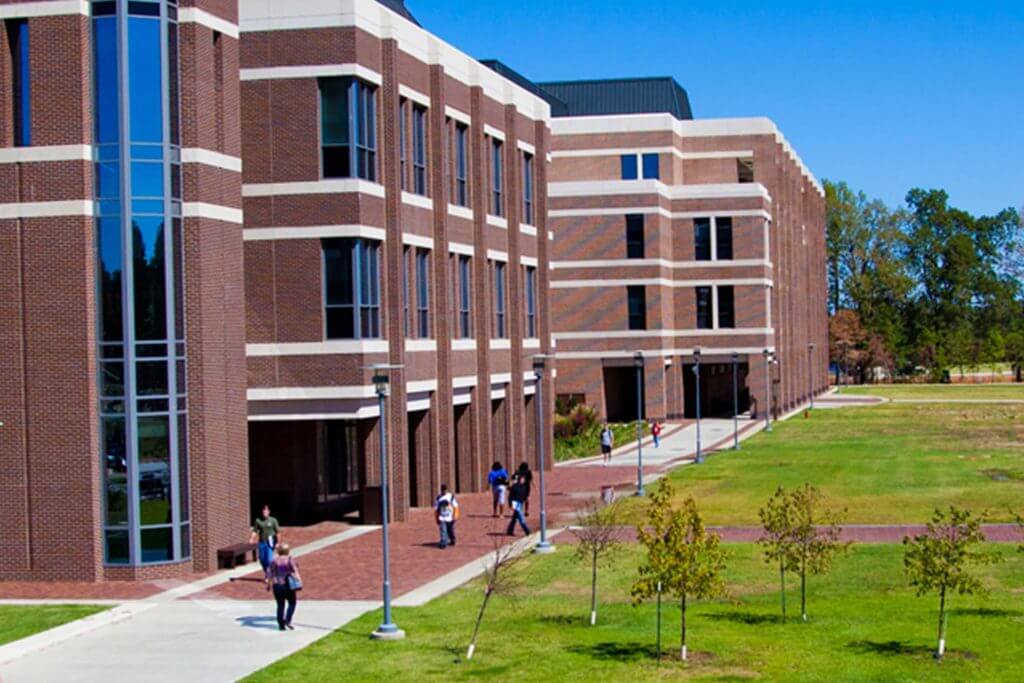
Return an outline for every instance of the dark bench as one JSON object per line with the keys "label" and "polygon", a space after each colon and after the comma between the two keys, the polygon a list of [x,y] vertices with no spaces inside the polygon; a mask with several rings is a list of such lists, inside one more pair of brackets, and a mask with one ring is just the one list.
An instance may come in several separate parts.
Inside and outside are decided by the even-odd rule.
{"label": "dark bench", "polygon": [[258,545],[254,543],[239,543],[218,549],[217,553],[218,561],[218,567],[222,569],[231,569],[238,565],[246,564],[246,555],[251,552],[253,561],[257,561],[257,553]]}

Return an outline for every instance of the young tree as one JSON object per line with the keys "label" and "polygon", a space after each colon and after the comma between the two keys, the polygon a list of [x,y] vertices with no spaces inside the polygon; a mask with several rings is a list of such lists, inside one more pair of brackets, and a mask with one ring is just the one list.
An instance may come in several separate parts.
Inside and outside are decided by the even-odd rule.
{"label": "young tree", "polygon": [[782,616],[784,622],[787,616],[786,603],[785,574],[794,557],[793,514],[791,498],[780,485],[764,507],[759,510],[759,516],[764,530],[757,543],[762,547],[766,564],[777,564],[779,572]]}
{"label": "young tree", "polygon": [[471,659],[475,651],[477,637],[486,610],[493,595],[515,598],[522,586],[522,581],[515,567],[525,556],[520,545],[515,543],[506,545],[502,545],[499,537],[495,537],[490,561],[486,566],[484,572],[484,594],[465,659]]}
{"label": "young tree", "polygon": [[681,610],[681,659],[687,660],[686,619],[687,600],[715,597],[723,592],[721,573],[724,568],[724,553],[720,547],[720,539],[716,534],[708,533],[694,500],[689,497],[680,509],[672,509],[671,502],[673,488],[665,478],[653,494],[646,525],[638,526],[638,539],[647,549],[647,562],[639,567],[639,576],[631,590],[634,606],[656,595],[660,581],[663,590],[679,599]]}
{"label": "young tree", "polygon": [[590,622],[592,626],[596,624],[597,600],[597,582],[599,565],[609,563],[620,545],[619,537],[620,529],[618,521],[618,507],[616,503],[605,506],[596,499],[591,499],[576,510],[576,524],[569,529],[576,537],[578,541],[575,552],[575,557],[578,561],[589,563],[591,571],[591,605]]}
{"label": "young tree", "polygon": [[801,614],[803,621],[807,620],[807,596],[806,585],[808,573],[815,575],[826,574],[831,568],[835,557],[849,548],[851,543],[840,543],[841,529],[839,525],[840,513],[827,509],[824,505],[824,497],[820,490],[808,483],[790,493],[790,504],[792,515],[792,538],[793,542],[790,567],[792,571],[799,573],[801,586]]}
{"label": "young tree", "polygon": [[987,540],[981,529],[982,517],[950,505],[947,511],[936,509],[925,533],[903,540],[905,547],[904,567],[910,583],[918,596],[937,591],[940,597],[938,632],[938,642],[936,658],[941,659],[945,650],[946,634],[947,595],[956,592],[960,594],[983,594],[985,590],[980,580],[970,572],[973,565],[995,564],[1002,558],[996,553],[973,550],[974,546]]}

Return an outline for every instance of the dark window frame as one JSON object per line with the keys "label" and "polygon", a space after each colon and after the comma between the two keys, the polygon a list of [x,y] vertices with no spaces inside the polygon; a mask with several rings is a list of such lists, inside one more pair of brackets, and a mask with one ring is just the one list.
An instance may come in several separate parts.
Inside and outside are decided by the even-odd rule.
{"label": "dark window frame", "polygon": [[[644,180],[651,179],[657,180],[660,179],[660,156],[656,153],[642,153],[641,160],[640,164],[642,177]],[[652,162],[650,166],[648,162]]]}
{"label": "dark window frame", "polygon": [[643,214],[628,214],[625,216],[626,240],[626,255],[628,259],[641,259],[645,258],[645,222]]}
{"label": "dark window frame", "polygon": [[507,293],[506,262],[493,260],[494,302],[494,339],[504,339],[508,338],[508,331],[506,322],[507,308]]}
{"label": "dark window frame", "polygon": [[696,310],[696,329],[714,329],[713,296],[711,286],[699,286],[695,288]]}
{"label": "dark window frame", "polygon": [[502,157],[504,150],[503,141],[493,136],[491,140],[491,206],[490,205],[491,215],[498,217],[504,217],[503,186],[503,161]]}
{"label": "dark window frame", "polygon": [[453,198],[456,205],[464,207],[469,207],[468,173],[469,127],[465,124],[456,120],[455,124],[454,179],[455,184]]}
{"label": "dark window frame", "polygon": [[620,174],[622,180],[638,180],[640,176],[640,171],[637,154],[624,154],[620,156]]}
{"label": "dark window frame", "polygon": [[717,217],[714,219],[715,241],[715,260],[733,260],[734,256],[733,231],[733,223],[731,217]]}
{"label": "dark window frame", "polygon": [[428,339],[432,338],[430,326],[430,289],[429,285],[430,271],[430,249],[418,248],[415,251],[416,309],[416,327],[417,337],[421,339]]}
{"label": "dark window frame", "polygon": [[427,136],[427,108],[414,102],[411,107],[412,119],[412,172],[413,176],[412,193],[423,196],[428,196],[427,169],[427,149],[428,145]]}
{"label": "dark window frame", "polygon": [[627,288],[627,306],[628,330],[647,330],[646,301],[646,287],[643,285],[629,285]]}
{"label": "dark window frame", "polygon": [[[735,306],[735,289],[733,285],[721,285],[717,287],[715,298],[717,305],[717,329],[736,329]],[[727,305],[722,304],[727,301]]]}
{"label": "dark window frame", "polygon": [[523,218],[522,222],[528,225],[534,225],[534,155],[523,150],[522,161],[523,159]]}
{"label": "dark window frame", "polygon": [[524,276],[526,307],[525,313],[526,317],[526,338],[534,339],[538,337],[537,321],[537,268],[534,266],[525,266],[525,272]]}
{"label": "dark window frame", "polygon": [[713,255],[711,238],[712,228],[712,218],[696,218],[694,221],[694,259],[697,261],[712,261]]}
{"label": "dark window frame", "polygon": [[[321,241],[322,302],[324,313],[324,339],[382,339],[380,319],[381,302],[380,259],[380,241],[358,238],[326,238]],[[329,252],[336,249],[339,259],[347,257],[352,290],[348,293],[348,303],[330,303],[331,299],[329,268],[332,262]],[[348,309],[351,317],[352,334],[331,334],[331,311]]]}
{"label": "dark window frame", "polygon": [[[345,77],[323,77],[318,80],[320,99],[320,120],[321,178],[357,178],[377,183],[377,145],[376,86],[357,78]],[[327,124],[325,114],[329,107],[328,98],[337,95],[339,91],[327,92],[332,87],[342,86],[345,93],[346,140],[342,142],[328,141],[325,129]],[[340,150],[345,156],[335,158],[334,150]],[[340,161],[348,161],[337,169],[332,166]],[[332,150],[330,162],[328,158],[328,150]]]}
{"label": "dark window frame", "polygon": [[471,256],[458,253],[456,263],[458,288],[458,312],[459,338],[470,340],[473,336],[471,313],[472,285]]}
{"label": "dark window frame", "polygon": [[32,129],[31,120],[31,66],[30,25],[28,20],[23,18],[5,19],[5,28],[7,36],[11,72],[10,95],[13,130],[13,147],[31,146]]}

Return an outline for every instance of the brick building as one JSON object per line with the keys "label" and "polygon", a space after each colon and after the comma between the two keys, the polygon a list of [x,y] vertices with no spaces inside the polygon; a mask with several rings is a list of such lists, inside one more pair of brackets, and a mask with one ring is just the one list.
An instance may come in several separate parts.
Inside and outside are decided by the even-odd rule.
{"label": "brick building", "polygon": [[[550,293],[558,362],[557,393],[567,399],[587,402],[611,419],[631,419],[636,416],[638,375],[647,418],[694,417],[696,401],[695,349],[700,351],[701,415],[733,415],[732,364],[736,352],[741,411],[765,411],[766,362],[771,362],[772,408],[791,409],[828,386],[824,211],[823,190],[772,122],[765,118],[693,119],[686,92],[671,78],[539,83],[552,103],[552,161],[549,171],[549,223],[555,235]],[[634,368],[635,352],[643,353],[642,374]]]}
{"label": "brick building", "polygon": [[[820,189],[771,123],[763,119],[691,120],[684,93],[673,82],[596,97],[577,84],[534,84],[498,62],[478,62],[423,29],[400,0],[0,0],[0,517],[0,579],[101,580],[174,576],[215,568],[217,548],[245,539],[253,509],[266,501],[286,525],[371,509],[380,479],[378,441],[381,425],[370,367],[391,364],[387,420],[394,517],[429,503],[442,481],[460,491],[482,491],[491,461],[536,463],[536,395],[530,357],[558,352],[559,373],[545,373],[542,410],[550,414],[556,392],[578,394],[612,416],[627,416],[631,354],[644,350],[646,414],[671,417],[690,410],[680,372],[694,346],[702,345],[713,398],[725,355],[738,350],[754,410],[761,404],[762,347],[780,356],[780,402],[791,406],[825,383],[823,212]],[[807,365],[807,341],[819,344]]]}

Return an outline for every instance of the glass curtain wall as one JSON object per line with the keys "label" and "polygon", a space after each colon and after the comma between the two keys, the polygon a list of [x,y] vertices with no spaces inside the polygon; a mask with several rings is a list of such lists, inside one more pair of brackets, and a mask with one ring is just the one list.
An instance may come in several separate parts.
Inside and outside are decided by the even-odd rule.
{"label": "glass curtain wall", "polygon": [[105,562],[112,565],[135,565],[180,561],[191,556],[186,422],[187,412],[183,286],[178,60],[177,3],[172,0],[120,0],[92,2],[95,126],[94,137],[99,319],[101,422]]}

